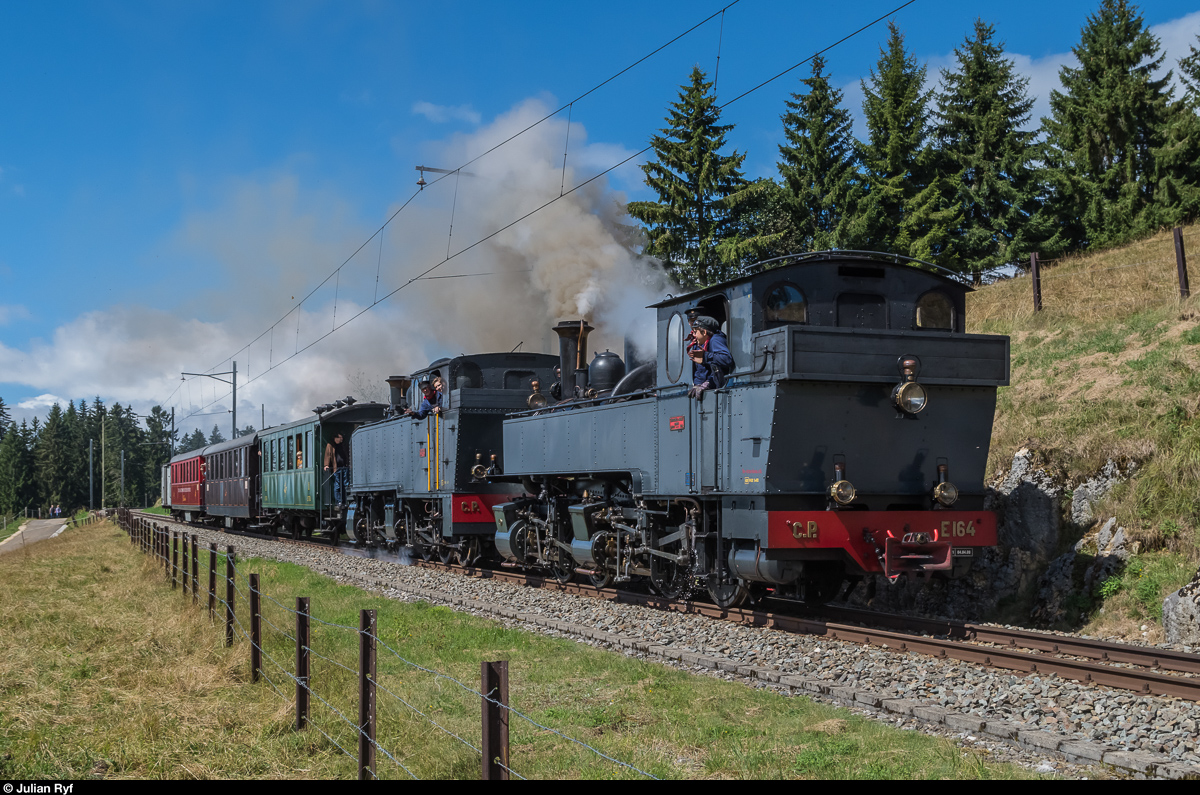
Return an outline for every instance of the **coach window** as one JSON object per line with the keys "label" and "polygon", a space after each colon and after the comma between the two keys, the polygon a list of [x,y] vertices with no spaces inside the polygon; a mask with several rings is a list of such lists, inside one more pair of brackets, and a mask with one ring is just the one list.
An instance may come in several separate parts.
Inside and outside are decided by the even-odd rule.
{"label": "coach window", "polygon": [[312,430],[308,430],[305,434],[306,466],[313,466],[312,456],[313,458],[312,434],[313,434]]}
{"label": "coach window", "polygon": [[683,371],[684,355],[684,329],[685,325],[682,316],[678,313],[674,313],[669,321],[667,330],[666,349],[666,370],[669,381],[674,384],[679,381]]}
{"label": "coach window", "polygon": [[933,330],[953,330],[954,324],[954,314],[952,301],[946,294],[938,290],[932,290],[924,294],[918,299],[916,307],[916,327],[920,329]]}
{"label": "coach window", "polygon": [[799,288],[792,284],[785,282],[774,285],[767,290],[763,302],[764,321],[769,324],[780,323],[807,323],[807,302],[803,293]]}
{"label": "coach window", "polygon": [[294,452],[295,454],[294,446],[295,442],[294,437],[288,435],[287,440],[286,463],[288,471],[294,468]]}

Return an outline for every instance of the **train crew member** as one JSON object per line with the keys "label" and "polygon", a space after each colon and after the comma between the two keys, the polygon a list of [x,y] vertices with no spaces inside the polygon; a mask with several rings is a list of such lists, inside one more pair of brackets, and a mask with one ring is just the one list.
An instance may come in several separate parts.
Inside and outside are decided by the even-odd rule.
{"label": "train crew member", "polygon": [[332,473],[335,504],[343,507],[346,490],[346,484],[348,472],[347,465],[348,458],[346,452],[343,433],[336,433],[332,442],[326,445],[324,457],[324,470]]}
{"label": "train crew member", "polygon": [[441,375],[439,374],[434,376],[432,383],[434,389],[437,394],[442,406],[445,407],[448,401],[446,393],[445,383]]}
{"label": "train crew member", "polygon": [[442,393],[435,390],[432,383],[426,379],[419,383],[423,398],[418,409],[407,409],[406,414],[413,416],[417,419],[424,419],[431,413],[438,415],[442,414],[443,402]]}
{"label": "train crew member", "polygon": [[727,338],[720,330],[720,324],[712,317],[699,315],[692,321],[692,331],[688,354],[693,362],[693,386],[689,391],[689,397],[700,398],[705,390],[724,387],[728,373],[733,369],[733,359],[727,343]]}

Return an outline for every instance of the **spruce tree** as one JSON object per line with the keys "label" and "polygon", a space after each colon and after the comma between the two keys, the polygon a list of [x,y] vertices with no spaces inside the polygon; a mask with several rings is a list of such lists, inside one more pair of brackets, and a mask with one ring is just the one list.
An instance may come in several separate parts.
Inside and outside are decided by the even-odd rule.
{"label": "spruce tree", "polygon": [[1072,48],[1080,66],[1062,68],[1059,75],[1063,90],[1050,92],[1051,116],[1042,120],[1046,138],[1044,158],[1051,187],[1050,208],[1061,230],[1053,244],[1060,248],[1114,245],[1154,229],[1165,216],[1155,190],[1164,168],[1157,153],[1166,143],[1166,131],[1171,115],[1170,71],[1160,78],[1154,76],[1163,63],[1158,40],[1145,26],[1135,7],[1126,0],[1102,0],[1100,11],[1088,18],[1078,46]]}
{"label": "spruce tree", "polygon": [[740,213],[747,211],[756,192],[739,171],[746,155],[721,153],[732,125],[719,125],[720,112],[712,86],[698,66],[692,70],[690,83],[681,87],[678,102],[671,104],[666,127],[650,140],[657,159],[642,166],[647,184],[658,196],[658,202],[630,202],[627,207],[628,214],[645,224],[648,242],[643,253],[662,259],[670,274],[684,287],[704,286],[737,276],[742,266],[773,241],[760,236],[745,238],[739,235]]}
{"label": "spruce tree", "polygon": [[1003,57],[1004,46],[993,41],[994,27],[976,19],[973,37],[968,37],[961,48],[956,49],[957,69],[941,71],[942,88],[937,97],[939,156],[948,181],[950,199],[960,210],[960,223],[948,241],[947,254],[957,269],[972,273],[978,285],[982,271],[1014,263],[1028,254],[1031,218],[1036,207],[1037,188],[1031,163],[1035,133],[1021,130],[1029,120],[1033,101],[1026,94],[1028,79],[1017,76],[1013,62]]}
{"label": "spruce tree", "polygon": [[843,93],[832,87],[825,71],[825,61],[819,55],[813,59],[811,76],[802,81],[807,88],[806,93],[792,93],[792,99],[785,102],[788,111],[781,117],[786,143],[779,146],[780,158],[778,169],[786,187],[794,235],[812,250],[853,249],[860,245],[853,224],[862,190],[857,168],[857,159],[850,112],[841,106]]}
{"label": "spruce tree", "polygon": [[0,398],[0,440],[2,440],[7,430],[10,420],[10,415],[7,407],[4,402],[3,398]]}
{"label": "spruce tree", "polygon": [[1196,218],[1200,213],[1200,51],[1192,44],[1189,55],[1178,61],[1180,77],[1185,87],[1182,98],[1171,104],[1162,145],[1153,151],[1159,165],[1154,186],[1156,202],[1162,209],[1161,223],[1176,224]]}
{"label": "spruce tree", "polygon": [[868,140],[860,146],[860,156],[868,182],[868,190],[857,219],[867,245],[876,249],[932,261],[947,260],[946,248],[952,229],[957,226],[957,209],[947,201],[948,185],[938,176],[935,154],[928,144],[929,128],[928,92],[924,91],[926,67],[917,63],[916,58],[905,50],[903,36],[895,23],[889,23],[889,39],[869,80],[862,83]]}

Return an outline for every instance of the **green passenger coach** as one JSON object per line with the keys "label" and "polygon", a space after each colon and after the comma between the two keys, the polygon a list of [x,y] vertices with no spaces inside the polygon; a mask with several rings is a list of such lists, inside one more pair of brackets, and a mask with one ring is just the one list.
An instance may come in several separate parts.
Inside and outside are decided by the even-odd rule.
{"label": "green passenger coach", "polygon": [[331,472],[326,472],[323,465],[324,451],[338,433],[343,435],[348,462],[352,432],[361,424],[382,420],[386,406],[378,403],[357,403],[349,398],[316,408],[316,417],[260,431],[258,452],[261,462],[261,515],[276,533],[282,532],[296,538],[322,532],[334,543],[343,528],[344,517],[340,515],[334,500]]}

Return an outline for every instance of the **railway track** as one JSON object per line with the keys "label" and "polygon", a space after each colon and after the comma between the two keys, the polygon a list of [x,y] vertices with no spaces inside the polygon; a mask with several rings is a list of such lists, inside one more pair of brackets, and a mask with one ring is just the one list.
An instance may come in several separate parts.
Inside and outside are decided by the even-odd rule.
{"label": "railway track", "polygon": [[[775,602],[783,610],[723,609],[703,602],[665,599],[654,595],[575,583],[563,583],[539,574],[465,566],[416,559],[413,565],[544,588],[571,594],[780,630],[982,665],[1025,674],[1053,674],[1060,677],[1148,695],[1173,697],[1200,702],[1200,656],[1171,650],[944,619],[929,619],[838,607],[808,608],[788,602]],[[316,548],[336,553],[404,562],[397,554],[247,533],[248,537]],[[139,514],[151,521],[170,520],[160,515]]]}

